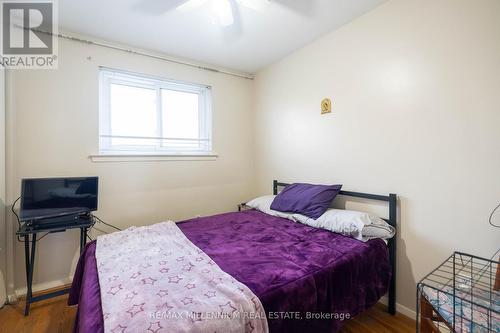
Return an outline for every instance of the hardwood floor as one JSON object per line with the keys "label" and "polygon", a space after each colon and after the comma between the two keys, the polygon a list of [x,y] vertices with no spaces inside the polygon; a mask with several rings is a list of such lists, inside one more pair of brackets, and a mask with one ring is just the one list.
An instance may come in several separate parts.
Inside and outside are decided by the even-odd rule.
{"label": "hardwood floor", "polygon": [[[71,333],[76,313],[76,307],[71,307],[67,306],[67,296],[61,296],[56,298],[37,303],[32,304],[30,315],[25,318],[23,314],[24,308],[24,301],[13,305],[7,305],[2,309],[0,309],[0,333],[12,333],[16,332],[37,333]],[[415,321],[407,317],[400,314],[392,316],[385,312],[385,305],[378,304],[362,314],[351,320],[347,321],[341,333],[380,333],[384,332],[405,333],[415,332]]]}
{"label": "hardwood floor", "polygon": [[386,310],[386,306],[379,303],[370,309],[359,315],[351,320],[347,321],[341,331],[343,333],[397,333],[411,333],[416,331],[416,324],[415,320],[398,313],[392,317]]}
{"label": "hardwood floor", "polygon": [[67,295],[63,295],[52,299],[32,304],[29,316],[24,317],[24,302],[22,301],[12,305],[6,305],[0,311],[0,333],[12,333],[16,332],[37,333],[59,333],[72,332],[74,319],[76,315],[76,307],[71,307],[67,306]]}

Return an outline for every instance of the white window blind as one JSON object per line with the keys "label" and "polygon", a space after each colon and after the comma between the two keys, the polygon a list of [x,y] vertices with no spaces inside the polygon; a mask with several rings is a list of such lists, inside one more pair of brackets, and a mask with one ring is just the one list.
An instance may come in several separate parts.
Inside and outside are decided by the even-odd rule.
{"label": "white window blind", "polygon": [[104,68],[100,69],[100,123],[99,138],[100,154],[107,154],[113,153],[122,154],[151,154],[180,155],[187,154],[191,155],[212,153],[212,135],[211,88],[205,85],[184,83]]}

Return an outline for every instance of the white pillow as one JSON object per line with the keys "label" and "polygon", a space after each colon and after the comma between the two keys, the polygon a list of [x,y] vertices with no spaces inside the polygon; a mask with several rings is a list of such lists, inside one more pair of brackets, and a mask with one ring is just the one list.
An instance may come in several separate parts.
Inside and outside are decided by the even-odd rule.
{"label": "white pillow", "polygon": [[246,203],[246,206],[256,209],[263,212],[268,213],[269,210],[270,212],[270,207],[273,201],[276,196],[274,195],[266,195],[254,199]]}
{"label": "white pillow", "polygon": [[374,238],[388,239],[393,237],[395,233],[395,229],[379,217],[367,213],[356,211],[333,209],[329,209],[316,220],[300,214],[296,214],[281,212],[269,209],[276,195],[265,195],[249,201],[246,205],[252,208],[273,216],[281,217],[313,227],[327,230],[364,241]]}
{"label": "white pillow", "polygon": [[362,232],[363,238],[363,240],[367,240],[375,238],[381,238],[385,240],[392,238],[395,234],[395,228],[390,225],[386,222],[382,220],[383,224],[373,223],[364,227]]}
{"label": "white pillow", "polygon": [[329,209],[316,220],[303,216],[298,221],[313,227],[324,229],[361,240],[366,241],[373,238],[381,238],[385,239],[392,238],[395,233],[395,229],[379,217],[364,212],[345,210],[333,209]]}
{"label": "white pillow", "polygon": [[273,201],[276,195],[265,195],[267,196],[262,196],[254,199],[246,203],[246,206],[260,211],[267,214],[288,219],[295,221],[297,221],[296,216],[300,214],[295,214],[277,211],[270,208]]}

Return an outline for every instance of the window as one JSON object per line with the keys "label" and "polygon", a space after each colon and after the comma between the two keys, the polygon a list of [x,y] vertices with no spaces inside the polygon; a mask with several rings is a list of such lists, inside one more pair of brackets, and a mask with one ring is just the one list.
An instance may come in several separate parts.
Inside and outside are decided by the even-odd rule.
{"label": "window", "polygon": [[100,75],[100,136],[99,145],[101,154],[114,154],[137,155],[143,154],[176,155],[206,155],[211,154],[212,147],[211,136],[211,88],[203,85],[183,83],[155,78],[102,68]]}

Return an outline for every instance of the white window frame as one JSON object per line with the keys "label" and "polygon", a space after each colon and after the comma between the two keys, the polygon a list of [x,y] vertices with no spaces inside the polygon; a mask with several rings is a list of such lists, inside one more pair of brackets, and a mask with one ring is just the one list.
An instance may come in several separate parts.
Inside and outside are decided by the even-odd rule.
{"label": "white window frame", "polygon": [[[156,77],[103,67],[100,67],[99,81],[100,85],[99,132],[99,155],[104,156],[114,155],[125,156],[146,156],[150,155],[161,156],[214,156],[212,149],[212,108],[211,87],[206,85],[181,82]],[[156,105],[157,119],[157,132],[155,136],[150,138],[150,144],[134,146],[118,145],[112,145],[111,120],[111,103],[110,88],[112,84],[124,85],[155,90],[157,101]],[[162,103],[161,94],[162,90],[170,90],[198,94],[199,107],[198,111],[199,131],[199,139],[193,138],[198,145],[197,147],[183,147],[172,145],[166,146],[165,141],[179,141],[188,142],[192,139],[178,139],[164,137],[162,131]]]}

